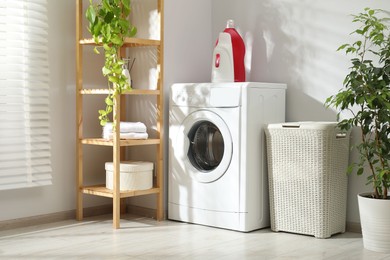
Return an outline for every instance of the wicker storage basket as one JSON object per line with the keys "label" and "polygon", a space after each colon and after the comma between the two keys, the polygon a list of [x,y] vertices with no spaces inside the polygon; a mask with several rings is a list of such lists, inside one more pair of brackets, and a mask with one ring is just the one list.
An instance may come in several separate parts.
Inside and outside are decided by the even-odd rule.
{"label": "wicker storage basket", "polygon": [[272,231],[283,231],[302,234],[313,235],[317,238],[326,238],[336,233],[345,232],[347,188],[347,179],[346,170],[348,166],[349,148],[349,133],[343,133],[336,127],[337,123],[333,122],[295,122],[297,123],[269,124],[266,130],[270,201],[271,227]]}

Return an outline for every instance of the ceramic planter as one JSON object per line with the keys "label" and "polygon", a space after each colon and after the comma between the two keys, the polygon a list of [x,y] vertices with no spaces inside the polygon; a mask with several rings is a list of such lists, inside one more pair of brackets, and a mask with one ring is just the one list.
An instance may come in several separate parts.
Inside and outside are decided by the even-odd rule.
{"label": "ceramic planter", "polygon": [[366,197],[369,195],[368,193],[358,194],[358,200],[359,208],[363,239],[363,244],[366,249],[378,252],[390,253],[390,200],[374,199]]}

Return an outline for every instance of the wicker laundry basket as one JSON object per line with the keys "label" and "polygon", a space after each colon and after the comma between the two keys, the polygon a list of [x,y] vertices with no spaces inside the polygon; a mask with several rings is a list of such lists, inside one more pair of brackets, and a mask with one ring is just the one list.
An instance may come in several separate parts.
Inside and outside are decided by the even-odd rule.
{"label": "wicker laundry basket", "polygon": [[296,123],[269,124],[266,130],[270,201],[271,227],[272,231],[283,231],[309,235],[313,235],[317,238],[327,238],[336,233],[345,232],[347,188],[347,179],[346,170],[348,166],[349,148],[349,133],[342,133],[337,127],[337,122],[294,122]]}

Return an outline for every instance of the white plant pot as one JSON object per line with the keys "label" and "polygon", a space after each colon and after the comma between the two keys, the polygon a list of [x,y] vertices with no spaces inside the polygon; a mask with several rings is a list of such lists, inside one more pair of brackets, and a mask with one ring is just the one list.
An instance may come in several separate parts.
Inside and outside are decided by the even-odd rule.
{"label": "white plant pot", "polygon": [[374,251],[379,252],[390,253],[390,200],[374,199],[366,197],[369,193],[358,194],[358,199],[360,218],[362,230],[364,248]]}

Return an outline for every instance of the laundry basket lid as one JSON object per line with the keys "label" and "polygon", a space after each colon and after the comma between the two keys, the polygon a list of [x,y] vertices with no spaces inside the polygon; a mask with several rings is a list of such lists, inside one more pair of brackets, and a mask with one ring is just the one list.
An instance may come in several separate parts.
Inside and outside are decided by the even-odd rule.
{"label": "laundry basket lid", "polygon": [[334,128],[336,127],[338,123],[336,122],[316,121],[300,121],[298,122],[290,122],[273,124],[269,124],[267,128],[270,129],[279,129],[288,128],[307,129],[312,129],[325,130],[330,128]]}
{"label": "laundry basket lid", "polygon": [[[152,162],[140,161],[122,161],[120,164],[120,172],[131,172],[148,171],[153,170],[153,164]],[[105,170],[108,171],[113,171],[114,168],[113,163],[114,162],[106,162],[105,165]]]}

